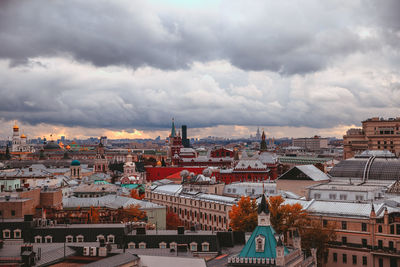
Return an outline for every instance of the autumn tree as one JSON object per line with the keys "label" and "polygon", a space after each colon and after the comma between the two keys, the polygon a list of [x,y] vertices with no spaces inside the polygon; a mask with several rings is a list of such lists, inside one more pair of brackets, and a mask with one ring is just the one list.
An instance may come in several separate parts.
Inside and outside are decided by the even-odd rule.
{"label": "autumn tree", "polygon": [[144,198],[144,194],[140,195],[139,195],[137,190],[132,189],[130,193],[130,197],[135,199],[142,200]]}
{"label": "autumn tree", "polygon": [[100,219],[99,212],[99,208],[100,210],[99,206],[98,208],[91,206],[89,212],[89,221],[90,223],[94,223],[94,224],[99,222],[99,217]]}
{"label": "autumn tree", "polygon": [[302,242],[302,248],[308,250],[312,248],[312,247],[317,248],[317,253],[318,263],[322,262],[324,254],[328,252],[328,246],[329,242],[337,240],[336,239],[335,225],[331,223],[326,224],[324,227],[319,220],[308,220],[307,226],[302,228],[300,233]]}
{"label": "autumn tree", "polygon": [[119,209],[119,212],[120,220],[125,222],[130,221],[147,221],[147,216],[145,211],[141,210],[139,205],[131,205],[126,208],[123,209]]}
{"label": "autumn tree", "polygon": [[176,230],[178,226],[182,225],[182,224],[181,220],[180,220],[178,215],[174,213],[169,211],[166,216],[166,229],[169,230]]}
{"label": "autumn tree", "polygon": [[286,234],[288,230],[293,228],[302,229],[307,223],[308,218],[306,212],[303,208],[300,203],[290,204],[284,204],[284,199],[280,196],[271,196],[268,201],[269,203],[269,208],[271,215],[271,224],[276,232]]}
{"label": "autumn tree", "polygon": [[245,197],[243,195],[237,205],[233,205],[231,211],[229,212],[230,222],[230,227],[235,231],[239,231],[250,232],[254,230],[257,225],[257,203],[255,199],[250,199],[250,197]]}

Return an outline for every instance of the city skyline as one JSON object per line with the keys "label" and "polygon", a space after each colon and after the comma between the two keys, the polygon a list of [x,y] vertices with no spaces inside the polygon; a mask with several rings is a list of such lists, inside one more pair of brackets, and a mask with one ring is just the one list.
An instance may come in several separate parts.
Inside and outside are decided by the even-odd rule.
{"label": "city skyline", "polygon": [[317,135],[341,137],[348,128],[360,125],[360,121],[370,117],[397,117],[400,106],[399,40],[400,22],[396,11],[400,9],[399,1],[329,1],[294,1],[290,6],[272,1],[255,2],[241,1],[177,1],[76,1],[72,4],[45,0],[32,2],[1,1],[0,6],[0,43],[0,117],[3,128],[0,132],[2,139],[9,136],[9,126],[15,120],[25,127],[26,133],[36,137],[51,134],[84,137],[106,135],[112,138],[151,138],[168,135],[171,117],[175,117],[179,125],[187,124],[193,137],[213,136],[244,137],[253,134],[258,126],[265,129],[270,137],[300,137]]}

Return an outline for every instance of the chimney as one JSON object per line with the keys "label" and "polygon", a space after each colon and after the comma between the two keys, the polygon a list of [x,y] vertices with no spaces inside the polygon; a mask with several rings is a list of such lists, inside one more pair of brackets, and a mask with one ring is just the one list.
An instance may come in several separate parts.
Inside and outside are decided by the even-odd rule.
{"label": "chimney", "polygon": [[178,235],[184,235],[185,230],[183,226],[179,226],[177,230]]}

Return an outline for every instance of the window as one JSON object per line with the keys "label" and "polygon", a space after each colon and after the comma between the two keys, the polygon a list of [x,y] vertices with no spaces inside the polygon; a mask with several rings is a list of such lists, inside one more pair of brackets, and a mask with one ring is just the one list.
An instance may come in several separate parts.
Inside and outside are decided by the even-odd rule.
{"label": "window", "polygon": [[39,236],[35,236],[34,239],[35,243],[42,243],[42,237],[38,235]]}
{"label": "window", "polygon": [[76,236],[76,242],[84,242],[84,238],[83,235],[80,235]]}
{"label": "window", "polygon": [[50,235],[46,236],[45,237],[45,243],[52,243],[52,236],[48,236]]}
{"label": "window", "polygon": [[363,247],[367,247],[367,239],[362,239],[362,245]]}
{"label": "window", "polygon": [[99,235],[96,237],[96,241],[98,242],[103,239],[104,241],[105,239],[104,235]]}
{"label": "window", "polygon": [[135,243],[134,242],[130,242],[129,244],[128,242],[128,249],[134,249],[135,247]]}
{"label": "window", "polygon": [[342,257],[342,259],[343,263],[347,263],[347,254],[343,254]]}
{"label": "window", "polygon": [[255,238],[256,248],[256,252],[264,252],[265,241],[265,237],[261,235],[259,235]]}
{"label": "window", "polygon": [[383,259],[381,258],[379,258],[379,267],[383,267]]}
{"label": "window", "polygon": [[15,210],[11,210],[11,216],[15,216],[16,213]]}
{"label": "window", "polygon": [[394,234],[394,225],[392,225],[394,224],[390,225],[390,234]]}
{"label": "window", "polygon": [[396,234],[399,235],[400,235],[400,224],[396,224]]}
{"label": "window", "polygon": [[176,250],[177,248],[177,243],[175,242],[171,242],[170,245],[170,249],[172,249]]}
{"label": "window", "polygon": [[10,238],[10,230],[6,229],[4,230],[3,231],[3,238]]}
{"label": "window", "polygon": [[72,243],[73,241],[73,236],[69,235],[67,236],[66,237],[66,243]]}
{"label": "window", "polygon": [[355,199],[356,197],[356,201],[361,201],[365,198],[364,197],[363,195],[356,195]]}
{"label": "window", "polygon": [[347,229],[347,222],[346,221],[342,221],[342,229],[345,229],[343,230]]}
{"label": "window", "polygon": [[190,250],[193,251],[197,251],[197,243],[193,242],[191,243],[190,244]]}
{"label": "window", "polygon": [[204,252],[208,252],[209,250],[209,243],[208,242],[204,242],[203,244],[202,242],[202,251]]}
{"label": "window", "polygon": [[389,249],[392,250],[394,249],[394,245],[393,241],[389,241]]}
{"label": "window", "polygon": [[107,238],[107,242],[110,243],[114,243],[115,241],[115,236],[113,235],[108,235]]}
{"label": "window", "polygon": [[329,199],[331,200],[335,200],[336,198],[336,194],[329,194]]}
{"label": "window", "polygon": [[327,227],[327,220],[323,220],[323,227]]}
{"label": "window", "polygon": [[337,262],[337,253],[333,253],[333,262]]}
{"label": "window", "polygon": [[378,249],[382,249],[383,247],[383,241],[382,240],[378,240]]}
{"label": "window", "polygon": [[356,255],[352,255],[352,262],[355,266],[357,263],[357,256]]}
{"label": "window", "polygon": [[145,249],[146,247],[146,243],[145,242],[141,242],[140,244],[139,242],[139,249]]}
{"label": "window", "polygon": [[340,195],[340,200],[347,200],[347,195],[343,194]]}
{"label": "window", "polygon": [[20,229],[16,229],[15,231],[14,229],[14,238],[17,239],[21,238],[21,230]]}
{"label": "window", "polygon": [[363,256],[362,259],[362,260],[363,263],[361,264],[366,265],[367,265],[367,256]]}
{"label": "window", "polygon": [[160,244],[159,242],[159,248],[164,249],[167,247],[165,242],[161,242]]}
{"label": "window", "polygon": [[342,237],[342,244],[345,245],[347,244],[347,237]]}
{"label": "window", "polygon": [[380,224],[378,227],[378,232],[381,233],[382,233],[382,226]]}
{"label": "window", "polygon": [[362,231],[366,232],[367,230],[367,224],[366,223],[362,223]]}
{"label": "window", "polygon": [[314,199],[320,199],[321,198],[321,194],[319,193],[315,193],[314,195]]}

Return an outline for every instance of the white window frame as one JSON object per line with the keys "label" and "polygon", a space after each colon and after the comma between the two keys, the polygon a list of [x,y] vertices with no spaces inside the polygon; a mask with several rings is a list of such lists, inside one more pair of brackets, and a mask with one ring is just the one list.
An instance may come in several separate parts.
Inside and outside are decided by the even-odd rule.
{"label": "white window frame", "polygon": [[76,242],[79,243],[83,243],[84,241],[84,236],[83,235],[80,235],[76,236]]}
{"label": "white window frame", "polygon": [[139,245],[139,247],[137,248],[141,249],[145,249],[146,247],[146,243],[144,242],[140,242]]}
{"label": "white window frame", "polygon": [[[34,243],[42,243],[43,239],[42,241],[42,236],[38,235],[34,237]],[[40,240],[40,242],[37,241]]]}
{"label": "white window frame", "polygon": [[[265,250],[265,237],[261,235],[258,235],[255,239],[255,241],[256,245],[255,243],[256,252],[264,252]],[[259,242],[261,245],[260,249],[259,247]]]}
{"label": "white window frame", "polygon": [[167,246],[166,242],[160,242],[159,244],[159,248],[163,249],[167,248]]}
{"label": "white window frame", "polygon": [[16,229],[13,231],[14,235],[15,240],[16,239],[20,239],[22,236],[22,231],[20,229]]}
{"label": "white window frame", "polygon": [[177,248],[177,243],[175,242],[171,242],[170,245],[170,249],[174,249],[176,252]]}
{"label": "white window frame", "polygon": [[115,241],[115,236],[111,234],[107,236],[107,242],[112,243],[116,242]]}
{"label": "white window frame", "polygon": [[104,235],[97,235],[96,240],[98,242],[99,242],[101,238],[105,240],[105,239]]}
{"label": "white window frame", "polygon": [[52,243],[52,236],[48,235],[46,236],[45,237],[45,243]]}
{"label": "white window frame", "polygon": [[128,249],[132,249],[136,248],[136,244],[134,242],[130,242],[129,244],[128,242]]}
{"label": "white window frame", "polygon": [[8,239],[11,237],[11,231],[9,229],[5,229],[4,231],[3,229],[3,238]]}
{"label": "white window frame", "polygon": [[73,236],[71,235],[69,235],[65,237],[65,242],[68,243],[73,243]]}
{"label": "white window frame", "polygon": [[199,245],[195,242],[193,242],[189,244],[190,246],[190,251],[197,251],[197,246]]}
{"label": "white window frame", "polygon": [[202,251],[204,252],[208,252],[210,248],[210,244],[208,242],[204,242],[200,245],[202,245]]}

